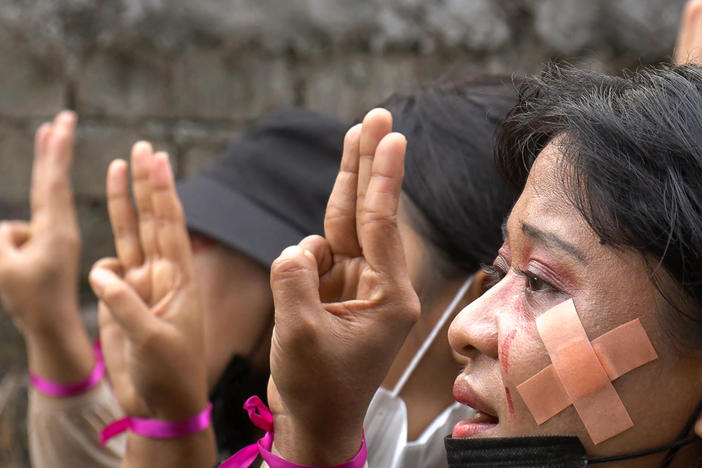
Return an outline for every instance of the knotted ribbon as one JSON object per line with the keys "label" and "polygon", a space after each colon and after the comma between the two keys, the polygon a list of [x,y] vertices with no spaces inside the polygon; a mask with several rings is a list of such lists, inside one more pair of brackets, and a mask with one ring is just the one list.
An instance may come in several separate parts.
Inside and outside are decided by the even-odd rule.
{"label": "knotted ribbon", "polygon": [[[254,444],[245,447],[224,462],[219,468],[249,468],[259,454],[268,464],[270,468],[311,468],[307,466],[287,461],[271,453],[273,441],[273,415],[258,396],[252,396],[245,403],[243,407],[248,413],[250,419],[255,426],[267,432],[265,435]],[[367,457],[367,448],[364,436],[360,451],[349,461],[341,464],[322,468],[362,468],[365,464]]]}

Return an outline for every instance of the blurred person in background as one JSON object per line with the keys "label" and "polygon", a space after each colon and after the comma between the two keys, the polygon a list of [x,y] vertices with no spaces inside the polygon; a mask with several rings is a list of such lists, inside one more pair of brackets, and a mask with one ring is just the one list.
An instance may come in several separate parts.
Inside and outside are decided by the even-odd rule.
{"label": "blurred person in background", "polygon": [[677,39],[673,55],[673,63],[680,65],[689,63],[698,64],[702,63],[702,0],[688,0],[683,11],[680,22]]}
{"label": "blurred person in background", "polygon": [[[386,110],[371,111],[361,124],[347,134],[346,143],[362,155],[357,173],[342,166],[338,180],[369,180],[373,155],[380,139],[394,127],[404,129],[411,143],[399,216],[401,234],[393,248],[405,252],[411,288],[418,295],[422,310],[417,323],[403,343],[369,409],[364,422],[371,466],[406,467],[446,466],[442,440],[456,421],[471,414],[471,409],[451,402],[451,384],[460,365],[448,347],[445,327],[461,306],[477,298],[489,285],[479,266],[495,249],[501,235],[500,225],[514,200],[512,193],[501,184],[492,164],[492,136],[496,126],[515,100],[512,81],[503,77],[491,77],[460,82],[431,85],[415,93],[391,98],[386,104],[395,111],[395,121]],[[166,197],[162,214],[170,225],[159,233],[171,245],[159,250],[160,257],[184,279],[170,289],[169,274],[149,275],[149,283],[129,284],[130,271],[121,267],[125,260],[107,259],[97,263],[91,278],[98,297],[106,299],[101,310],[101,333],[106,353],[123,357],[107,363],[112,375],[118,374],[127,384],[114,388],[127,415],[152,416],[150,404],[162,405],[167,420],[178,420],[197,412],[195,403],[177,399],[155,402],[156,394],[142,394],[143,386],[161,386],[159,379],[169,372],[148,373],[163,356],[172,356],[168,361],[183,362],[175,356],[191,341],[198,344],[197,316],[184,311],[198,308],[193,282],[189,282],[190,259],[173,253],[180,250],[180,217],[177,200],[171,194],[163,155],[155,155],[151,176],[163,186],[151,198]],[[198,461],[198,440],[207,440],[209,430],[184,438],[190,441],[167,457],[148,448],[151,443],[173,445],[130,434],[133,451],[128,450],[126,464],[140,463],[146,466],[171,460]],[[132,238],[130,244],[138,245],[143,217],[139,205],[136,213],[128,209],[112,223],[131,226],[123,236]],[[108,175],[108,194],[113,192],[109,187],[120,187],[121,200],[128,200],[126,173],[122,160],[112,163]],[[152,327],[155,335],[173,326],[175,334],[155,339],[148,350],[139,349],[139,339],[131,333],[142,325]],[[180,389],[199,400],[198,379],[186,379],[181,375],[171,381],[175,392]],[[327,208],[326,229],[348,217],[330,202]],[[330,299],[341,293],[351,293],[352,284],[339,284],[329,292]],[[149,299],[139,291],[160,289],[162,302]],[[146,320],[140,325],[127,323],[155,313],[164,320]],[[343,236],[336,239],[340,244],[354,242],[353,237]],[[134,351],[140,357],[130,364],[125,356]],[[128,205],[109,194],[110,204]],[[107,334],[118,333],[122,338],[106,341]],[[194,377],[203,373],[194,368],[186,374]],[[357,363],[373,370],[374,363]],[[347,268],[356,268],[351,257]],[[334,329],[329,329],[329,338],[334,339]],[[128,310],[143,310],[136,315]],[[191,325],[177,331],[186,322]]]}

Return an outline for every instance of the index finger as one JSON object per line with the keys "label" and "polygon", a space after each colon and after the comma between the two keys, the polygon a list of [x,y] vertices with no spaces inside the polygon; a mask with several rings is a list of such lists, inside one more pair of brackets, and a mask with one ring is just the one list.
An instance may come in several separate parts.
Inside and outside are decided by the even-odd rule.
{"label": "index finger", "polygon": [[33,218],[34,222],[41,226],[49,226],[53,228],[64,226],[73,226],[75,222],[75,209],[73,203],[72,188],[70,180],[70,170],[73,158],[74,135],[77,118],[75,113],[68,111],[62,111],[56,117],[52,125],[45,124],[38,129],[35,138],[35,157],[32,176],[31,201]]}
{"label": "index finger", "polygon": [[339,171],[326,208],[324,223],[325,236],[330,244],[333,253],[354,256],[360,255],[361,251],[356,233],[356,193],[358,182],[359,150],[361,123],[350,129],[345,135],[343,152]]}

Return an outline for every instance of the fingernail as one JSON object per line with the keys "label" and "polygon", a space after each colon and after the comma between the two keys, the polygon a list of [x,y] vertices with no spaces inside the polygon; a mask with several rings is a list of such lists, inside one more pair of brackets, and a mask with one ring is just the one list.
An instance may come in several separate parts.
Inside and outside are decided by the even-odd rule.
{"label": "fingernail", "polygon": [[91,271],[89,278],[94,290],[98,293],[102,291],[112,280],[112,274],[106,270],[100,268],[96,268]]}
{"label": "fingernail", "polygon": [[64,110],[59,113],[59,119],[63,121],[70,122],[74,121],[77,119],[77,115],[75,112],[68,110]]}
{"label": "fingernail", "polygon": [[293,258],[303,253],[303,249],[298,246],[289,246],[282,251],[280,255],[281,258]]}
{"label": "fingernail", "polygon": [[316,259],[312,253],[312,252],[306,249],[301,249],[303,250],[303,254],[313,261],[316,262]]}
{"label": "fingernail", "polygon": [[140,140],[134,144],[132,150],[134,154],[140,157],[143,154],[148,154],[149,157],[153,151],[152,146],[150,142],[144,140]]}

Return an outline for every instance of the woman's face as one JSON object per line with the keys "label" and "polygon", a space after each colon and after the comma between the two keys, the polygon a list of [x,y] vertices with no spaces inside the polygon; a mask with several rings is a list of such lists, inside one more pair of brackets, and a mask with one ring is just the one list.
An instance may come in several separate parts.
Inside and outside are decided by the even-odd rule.
{"label": "woman's face", "polygon": [[[527,183],[506,224],[505,240],[493,265],[499,280],[490,290],[463,310],[451,325],[449,339],[453,349],[469,358],[469,362],[454,384],[454,398],[494,416],[479,418],[484,424],[459,423],[454,429],[454,437],[510,437],[524,435],[574,434],[578,436],[590,455],[623,453],[666,443],[675,439],[702,395],[702,383],[699,358],[684,358],[674,349],[659,320],[660,313],[670,313],[649,277],[641,254],[602,244],[564,194],[559,177],[558,160],[560,153],[555,145],[548,145],[539,156],[532,167]],[[659,356],[657,360],[631,371],[612,383],[634,423],[633,428],[595,446],[574,408],[570,407],[538,426],[515,387],[549,365],[551,361],[536,327],[535,318],[567,299],[572,299],[590,341],[636,317],[640,320]],[[661,458],[649,457],[635,461],[634,466],[647,466]]]}

